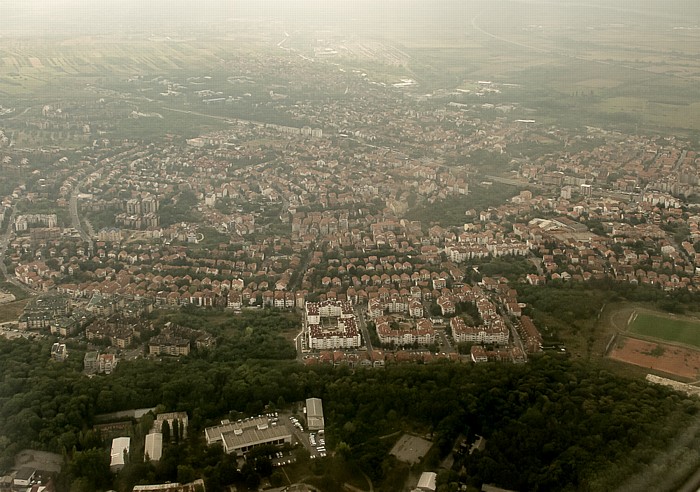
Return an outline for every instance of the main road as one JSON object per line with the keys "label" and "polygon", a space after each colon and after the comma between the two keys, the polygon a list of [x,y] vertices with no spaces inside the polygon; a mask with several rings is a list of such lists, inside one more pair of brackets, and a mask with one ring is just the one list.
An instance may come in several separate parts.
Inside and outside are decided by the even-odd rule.
{"label": "main road", "polygon": [[83,229],[78,212],[78,196],[80,193],[80,185],[77,185],[73,191],[70,198],[70,211],[72,227],[78,231],[83,241],[88,242],[88,256],[91,257],[94,250],[93,241],[89,234]]}
{"label": "main road", "polygon": [[11,214],[8,220],[6,229],[4,231],[0,240],[0,271],[5,279],[8,281],[14,280],[14,275],[11,279],[8,275],[6,266],[4,261],[6,252],[8,247],[11,235],[12,227],[14,221],[16,209],[16,204],[13,204]]}
{"label": "main road", "polygon": [[360,329],[367,349],[368,354],[371,354],[373,349],[366,322],[365,317],[363,310],[360,306],[355,306],[355,314],[358,328]]}
{"label": "main road", "polygon": [[11,215],[8,219],[7,225],[0,238],[0,271],[5,279],[7,281],[33,295],[33,291],[28,287],[16,279],[14,275],[8,275],[7,268],[4,261],[9,244],[16,211],[16,202],[12,207]]}
{"label": "main road", "polygon": [[508,314],[503,306],[500,306],[499,309],[500,313],[504,320],[506,324],[510,329],[511,334],[513,339],[513,343],[521,350],[526,360],[527,360],[527,353],[517,330],[517,328],[508,315]]}

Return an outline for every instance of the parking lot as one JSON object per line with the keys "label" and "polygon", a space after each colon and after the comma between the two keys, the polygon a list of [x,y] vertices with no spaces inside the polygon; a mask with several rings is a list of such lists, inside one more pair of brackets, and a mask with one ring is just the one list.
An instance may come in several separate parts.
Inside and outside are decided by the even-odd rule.
{"label": "parking lot", "polygon": [[301,444],[309,453],[311,459],[327,456],[328,452],[325,446],[325,437],[323,431],[309,432],[306,427],[306,423],[302,417],[289,414],[280,414],[279,424],[283,424],[288,427],[294,436],[297,442]]}

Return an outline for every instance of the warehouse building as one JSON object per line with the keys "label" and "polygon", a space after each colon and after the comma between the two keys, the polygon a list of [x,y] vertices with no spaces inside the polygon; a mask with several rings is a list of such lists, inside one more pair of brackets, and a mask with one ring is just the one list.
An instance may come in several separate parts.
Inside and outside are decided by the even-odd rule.
{"label": "warehouse building", "polygon": [[310,431],[324,430],[324,420],[322,404],[322,400],[318,398],[310,398],[306,400],[307,418],[307,426]]}

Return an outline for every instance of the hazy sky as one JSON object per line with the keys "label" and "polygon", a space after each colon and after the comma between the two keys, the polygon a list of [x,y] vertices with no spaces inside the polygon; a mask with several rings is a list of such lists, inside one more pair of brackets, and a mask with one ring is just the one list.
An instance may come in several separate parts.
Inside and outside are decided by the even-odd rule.
{"label": "hazy sky", "polygon": [[606,15],[627,10],[643,14],[671,16],[690,21],[696,20],[700,2],[693,0],[277,0],[0,0],[0,36],[24,34],[31,36],[57,33],[104,32],[114,30],[155,30],[186,26],[195,28],[204,24],[223,23],[233,19],[262,18],[279,20],[295,26],[333,24],[353,25],[352,23],[378,25],[425,23],[433,25],[467,23],[479,9],[506,15],[511,11],[526,8],[530,4],[546,16],[564,16],[568,10],[584,9],[604,20]]}
{"label": "hazy sky", "polygon": [[68,30],[81,31],[162,29],[182,25],[195,27],[204,23],[220,23],[234,19],[263,18],[285,21],[292,24],[308,22],[314,24],[355,21],[370,21],[403,22],[414,16],[419,17],[418,13],[438,13],[461,8],[470,0],[438,0],[434,2],[422,0],[195,0],[0,0],[0,34],[4,31],[20,32],[24,29],[29,34],[36,35]]}

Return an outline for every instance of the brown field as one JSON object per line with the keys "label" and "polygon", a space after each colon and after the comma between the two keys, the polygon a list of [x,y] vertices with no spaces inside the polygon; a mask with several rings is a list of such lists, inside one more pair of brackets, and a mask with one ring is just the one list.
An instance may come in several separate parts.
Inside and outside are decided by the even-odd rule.
{"label": "brown field", "polygon": [[697,380],[700,375],[700,351],[659,342],[652,342],[619,335],[608,356],[613,359],[688,379]]}
{"label": "brown field", "polygon": [[6,322],[17,321],[19,317],[22,313],[26,304],[30,301],[27,299],[15,301],[0,305],[0,322]]}

